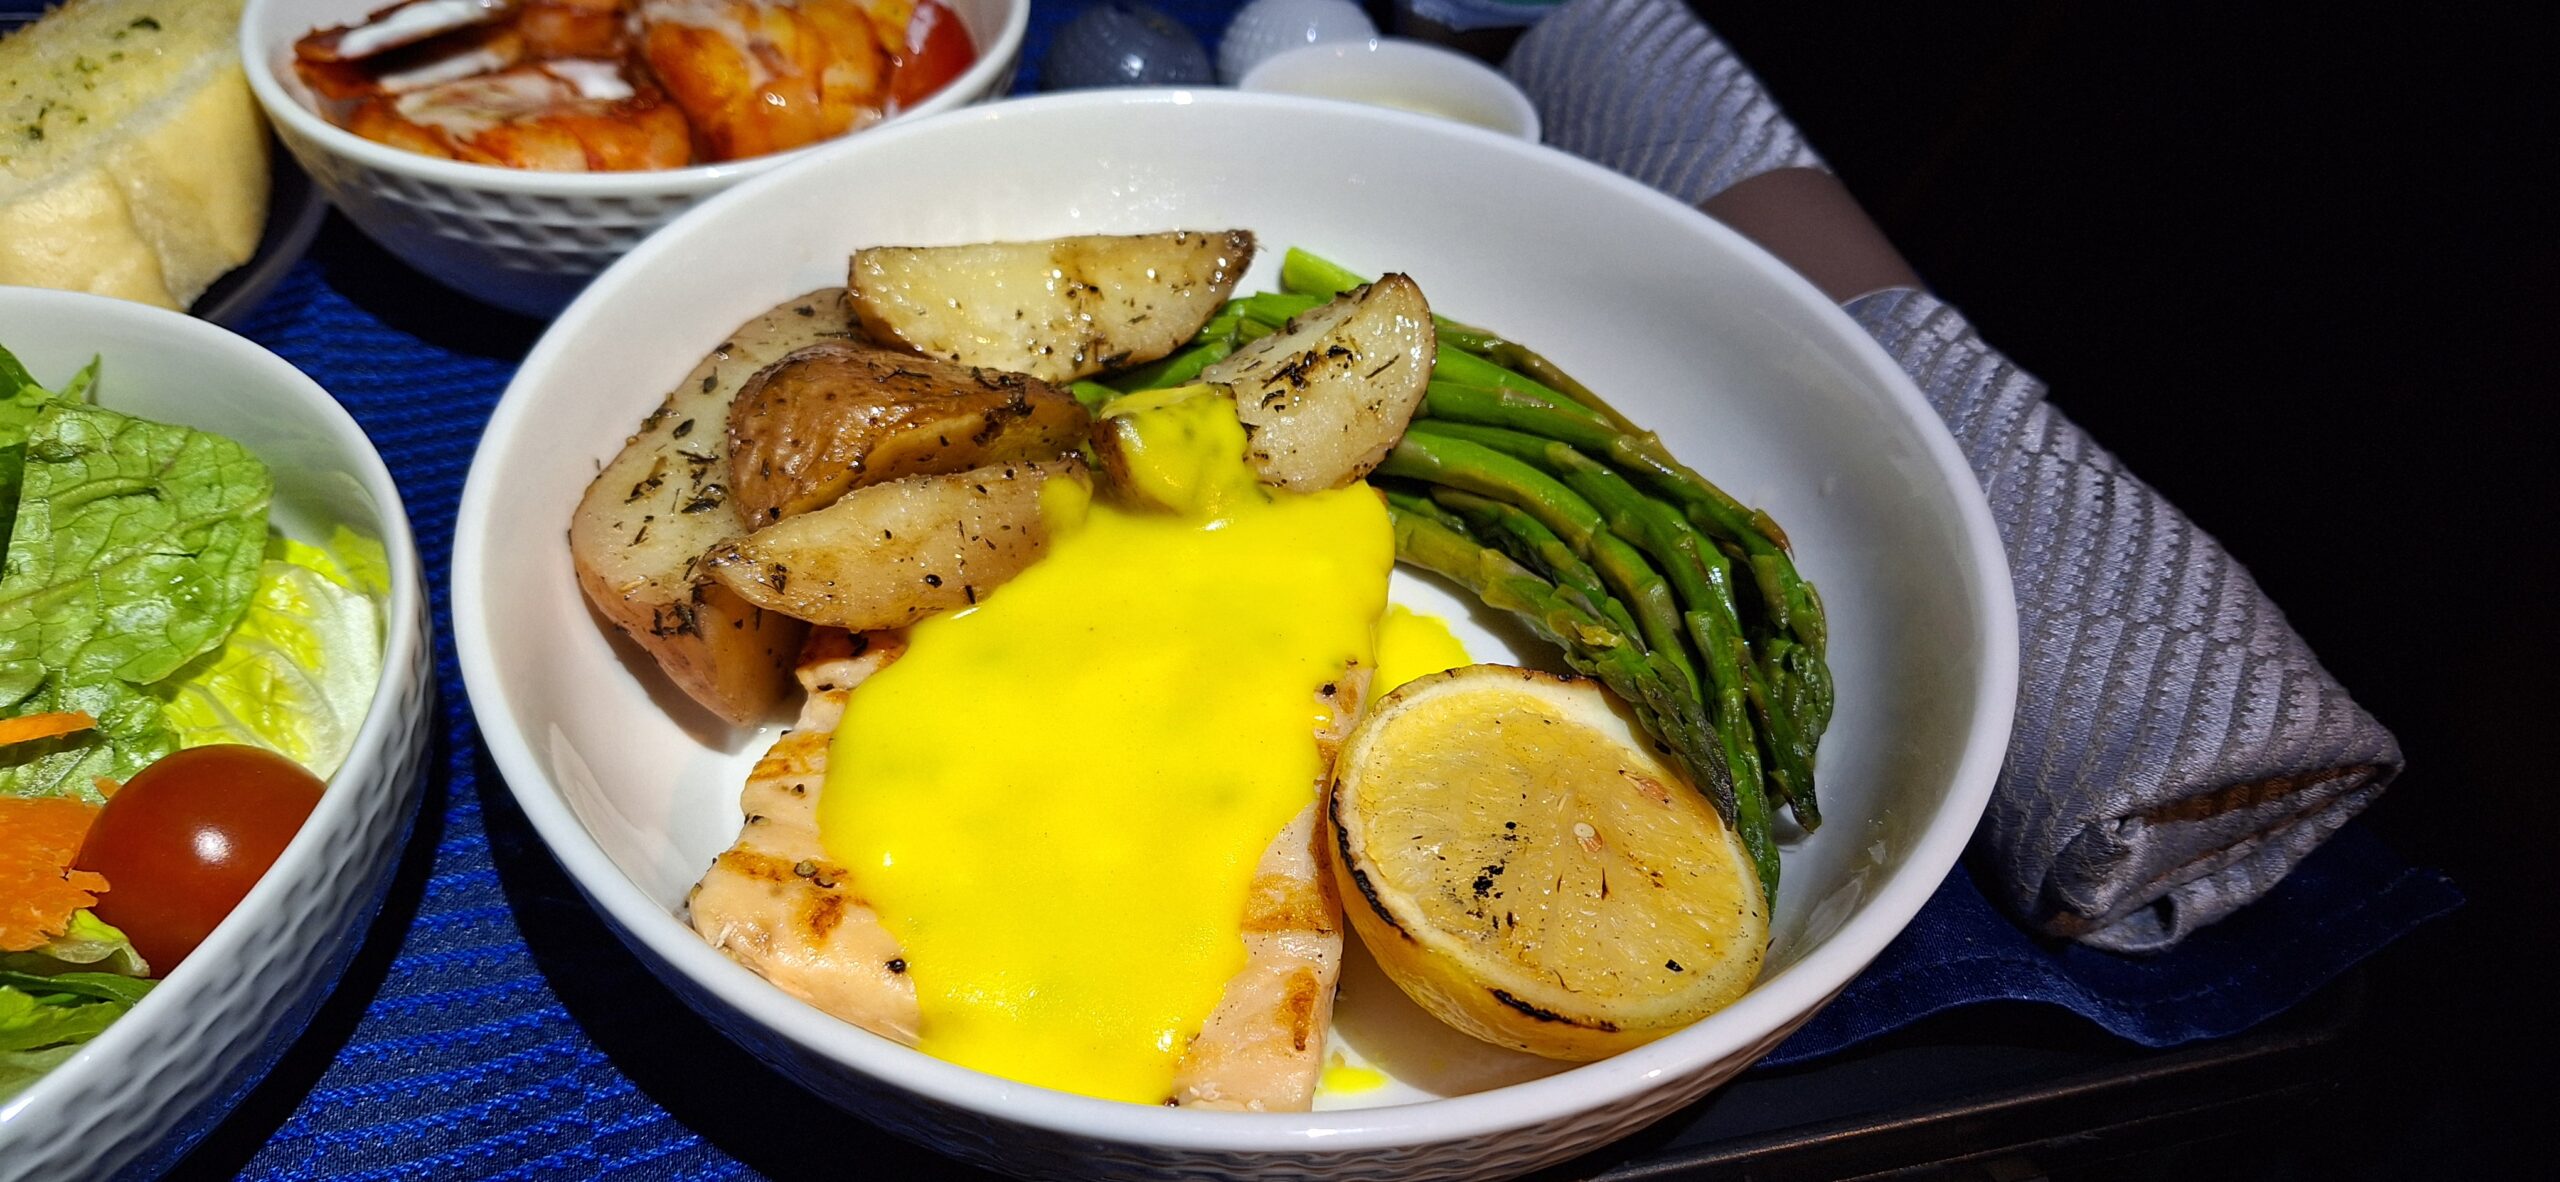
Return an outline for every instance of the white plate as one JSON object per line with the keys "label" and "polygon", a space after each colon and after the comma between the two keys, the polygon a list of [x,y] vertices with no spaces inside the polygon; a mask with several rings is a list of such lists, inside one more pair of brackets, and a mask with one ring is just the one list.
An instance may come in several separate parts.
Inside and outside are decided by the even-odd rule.
{"label": "white plate", "polygon": [[[1836,993],[1906,922],[1954,864],[1989,794],[2014,704],[2015,626],[2005,564],[1983,499],[1944,428],[1892,362],[1814,289],[1735,234],[1661,195],[1563,154],[1442,120],[1316,100],[1207,91],[1088,92],[995,104],[874,132],[706,203],[601,276],[534,348],[494,415],[462,499],[453,601],[463,670],[492,755],[542,837],[606,917],[681,994],[768,1061],[882,1125],[982,1163],[1029,1174],[1252,1173],[1401,1179],[1528,1168],[1575,1154],[1663,1115],[1744,1067]],[[739,829],[738,786],[772,731],[731,733],[682,703],[637,649],[607,634],[580,598],[562,538],[584,484],[677,378],[738,323],[787,295],[842,281],[847,253],[865,245],[1235,226],[1255,230],[1265,248],[1243,288],[1271,287],[1282,247],[1299,244],[1360,271],[1408,271],[1444,314],[1526,340],[1663,434],[1681,457],[1782,522],[1830,606],[1840,711],[1821,751],[1826,828],[1789,846],[1768,973],[1743,1001],[1686,1032],[1606,1061],[1566,1070],[1484,1050],[1444,1032],[1355,966],[1341,997],[1338,1038],[1399,1081],[1312,1114],[1223,1114],[1116,1104],[1000,1081],[902,1048],[807,1008],[711,950],[679,918],[687,888]],[[1498,659],[1515,633],[1417,579],[1398,578],[1397,598],[1452,616],[1473,652]]]}
{"label": "white plate", "polygon": [[287,362],[226,330],[175,312],[89,295],[0,286],[0,339],[40,381],[59,382],[95,356],[103,358],[96,401],[113,409],[223,433],[262,457],[277,479],[271,522],[293,536],[320,542],[338,525],[383,540],[391,566],[383,672],[370,713],[324,798],[268,872],[206,940],[126,1015],[27,1090],[0,1105],[0,1179],[101,1177],[130,1165],[165,1166],[211,1127],[292,1041],[351,956],[382,895],[420,798],[426,748],[437,719],[426,603],[419,562],[397,487],[361,428],[331,396]]}

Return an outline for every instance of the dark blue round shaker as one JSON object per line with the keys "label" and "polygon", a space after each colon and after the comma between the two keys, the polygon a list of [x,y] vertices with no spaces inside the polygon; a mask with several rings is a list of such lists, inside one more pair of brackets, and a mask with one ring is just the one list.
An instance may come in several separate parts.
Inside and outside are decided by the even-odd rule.
{"label": "dark blue round shaker", "polygon": [[1134,0],[1101,0],[1088,6],[1055,33],[1040,66],[1040,86],[1048,90],[1125,86],[1196,86],[1212,84],[1215,75],[1206,48],[1192,32],[1162,10]]}

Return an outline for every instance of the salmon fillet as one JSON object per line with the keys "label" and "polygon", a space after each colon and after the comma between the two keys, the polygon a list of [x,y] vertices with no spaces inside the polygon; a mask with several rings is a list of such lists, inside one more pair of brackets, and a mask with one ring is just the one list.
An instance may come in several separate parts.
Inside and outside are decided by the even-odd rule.
{"label": "salmon fillet", "polygon": [[[904,651],[899,634],[813,629],[795,672],[807,696],[793,728],[781,735],[751,771],[741,796],[744,821],[737,843],[718,857],[687,899],[691,925],[712,945],[787,992],[824,1012],[911,1047],[917,1043],[920,1012],[900,947],[819,844],[816,816],[830,741],[852,690]],[[1309,1108],[1319,1076],[1342,957],[1342,922],[1312,801],[1265,846],[1245,904],[1242,927],[1248,963],[1233,978],[1178,1064],[1171,1105],[1225,1110],[1298,1111]],[[1367,671],[1358,668],[1325,689],[1329,723],[1313,735],[1325,769],[1358,715]]]}

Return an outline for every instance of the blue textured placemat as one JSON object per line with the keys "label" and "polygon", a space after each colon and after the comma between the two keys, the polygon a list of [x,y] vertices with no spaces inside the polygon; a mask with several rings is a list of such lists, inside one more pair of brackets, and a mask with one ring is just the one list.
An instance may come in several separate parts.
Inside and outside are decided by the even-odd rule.
{"label": "blue textured placemat", "polygon": [[[891,1178],[947,1169],[945,1164],[825,1106],[728,1043],[658,985],[604,929],[535,838],[482,754],[453,656],[445,579],[460,488],[481,427],[536,326],[468,306],[333,225],[313,257],[291,274],[246,330],[340,396],[379,445],[402,488],[431,576],[448,747],[391,901],[340,991],[277,1070],[184,1166],[261,1178],[686,1177],[780,1172],[837,1154],[848,1168]],[[2004,999],[2060,1005],[2131,1041],[2157,1046],[2236,1033],[2283,1011],[2341,971],[2460,899],[2440,875],[2407,866],[2371,836],[2351,826],[2266,899],[2165,956],[2139,960],[2033,940],[1993,909],[1963,869],[1951,876],[1901,939],[1769,1063],[1799,1063],[1957,1006]],[[1162,6],[1211,40],[1232,4],[1211,0]],[[1067,7],[1042,6],[1025,52],[1030,64]]]}

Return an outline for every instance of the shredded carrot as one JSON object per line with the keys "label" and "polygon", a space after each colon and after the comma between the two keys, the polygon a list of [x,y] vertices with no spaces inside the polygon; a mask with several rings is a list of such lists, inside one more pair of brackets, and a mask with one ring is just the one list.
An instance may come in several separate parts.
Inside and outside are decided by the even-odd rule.
{"label": "shredded carrot", "polygon": [[71,868],[98,808],[76,798],[0,798],[0,952],[25,951],[42,946],[65,930],[75,912],[93,905],[108,886],[104,876]]}
{"label": "shredded carrot", "polygon": [[84,711],[64,711],[26,715],[0,721],[0,745],[54,737],[90,729],[96,725],[96,720]]}

